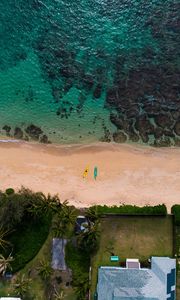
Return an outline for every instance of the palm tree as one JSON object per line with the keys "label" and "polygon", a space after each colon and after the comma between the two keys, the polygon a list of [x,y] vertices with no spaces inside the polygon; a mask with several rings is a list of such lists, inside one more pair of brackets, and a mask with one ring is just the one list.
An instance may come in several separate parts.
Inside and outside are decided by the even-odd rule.
{"label": "palm tree", "polygon": [[41,260],[38,268],[39,274],[41,275],[42,279],[46,280],[50,277],[52,273],[52,269],[48,262],[44,260]]}
{"label": "palm tree", "polygon": [[76,295],[78,300],[82,300],[86,299],[86,296],[90,287],[89,283],[89,279],[88,276],[80,275],[82,276],[79,276],[77,281],[74,282],[75,290]]}
{"label": "palm tree", "polygon": [[63,221],[61,222],[65,223],[69,225],[74,225],[77,214],[76,213],[76,209],[73,207],[68,205],[68,201],[67,200],[62,203],[62,208],[58,215],[59,215],[59,218]]}
{"label": "palm tree", "polygon": [[86,251],[90,253],[96,250],[97,250],[99,237],[100,235],[99,226],[99,222],[96,221],[95,223],[91,223],[87,226],[87,230],[86,230],[81,233],[80,234],[78,238],[78,243],[80,248],[82,248]]}
{"label": "palm tree", "polygon": [[62,290],[59,292],[55,291],[54,298],[54,300],[60,300],[65,299],[65,295],[66,296],[63,290]]}
{"label": "palm tree", "polygon": [[56,213],[57,212],[61,209],[62,205],[58,196],[59,195],[55,195],[52,197],[49,193],[46,199],[46,200],[49,204],[49,206],[52,211],[52,212]]}
{"label": "palm tree", "polygon": [[10,254],[6,259],[1,253],[0,256],[0,275],[4,276],[5,273],[7,269],[11,269],[12,271],[12,268],[10,264],[10,263],[14,260],[12,256]]}
{"label": "palm tree", "polygon": [[62,222],[64,221],[60,220],[62,219],[57,218],[58,219],[54,221],[52,229],[54,233],[54,236],[58,238],[63,238],[67,230],[67,224]]}
{"label": "palm tree", "polygon": [[38,217],[38,216],[43,214],[48,215],[50,213],[50,209],[49,204],[45,199],[44,197],[40,197],[36,202],[33,202],[31,206],[28,210],[34,217]]}
{"label": "palm tree", "polygon": [[100,212],[98,210],[98,206],[96,205],[94,206],[93,206],[89,208],[88,209],[86,213],[86,215],[90,220],[94,222],[98,220],[99,220],[100,216]]}
{"label": "palm tree", "polygon": [[37,201],[33,201],[31,207],[27,210],[32,213],[35,217],[39,215],[39,214],[48,215],[51,213],[56,213],[61,208],[61,204],[58,196],[56,195],[52,197],[49,193],[47,197],[42,193],[41,192],[37,193],[36,192]]}
{"label": "palm tree", "polygon": [[14,290],[16,294],[17,295],[21,297],[22,298],[23,298],[25,294],[26,295],[30,288],[31,279],[30,278],[26,278],[24,274],[19,276],[18,276],[15,282],[14,286]]}
{"label": "palm tree", "polygon": [[13,231],[3,229],[2,225],[1,227],[0,225],[0,247],[4,249],[8,246],[12,244],[9,242],[5,239],[4,239],[7,235],[11,233]]}

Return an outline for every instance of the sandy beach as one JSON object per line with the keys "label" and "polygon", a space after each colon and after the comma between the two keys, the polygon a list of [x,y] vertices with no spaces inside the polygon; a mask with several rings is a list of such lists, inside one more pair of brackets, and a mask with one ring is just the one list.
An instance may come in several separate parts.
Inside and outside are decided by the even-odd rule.
{"label": "sandy beach", "polygon": [[[162,203],[166,204],[169,210],[172,205],[176,203],[180,203],[180,149],[176,148],[163,148],[159,149],[137,145],[138,146],[100,143],[89,145],[59,146],[55,145],[45,145],[21,142],[7,143],[0,142],[0,189],[3,190],[9,187],[17,189],[23,186],[30,188],[35,191],[43,191],[44,193],[59,194],[61,201],[68,199],[69,203],[79,207],[87,207],[96,204],[119,205],[123,203],[129,204],[144,205],[154,205]],[[93,178],[93,172],[94,166],[98,166],[98,176],[96,182]],[[83,179],[83,172],[86,166],[89,166],[89,172],[87,178]]]}

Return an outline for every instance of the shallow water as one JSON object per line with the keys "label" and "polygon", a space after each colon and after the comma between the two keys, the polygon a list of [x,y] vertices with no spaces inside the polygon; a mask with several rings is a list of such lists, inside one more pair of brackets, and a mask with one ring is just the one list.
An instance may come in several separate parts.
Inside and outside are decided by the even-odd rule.
{"label": "shallow water", "polygon": [[[178,1],[168,0],[137,1],[133,0],[63,0],[28,0],[0,0],[0,32],[1,36],[0,53],[0,124],[1,134],[6,133],[2,129],[4,125],[10,126],[9,135],[14,135],[14,128],[18,126],[24,131],[23,137],[28,136],[25,132],[26,126],[33,124],[41,128],[50,141],[65,143],[90,142],[98,139],[109,141],[113,139],[113,133],[120,129],[121,136],[114,135],[116,141],[130,140],[136,142],[153,143],[157,139],[167,142],[166,137],[172,145],[178,143],[180,133],[179,96],[179,72],[180,62],[179,57],[179,16],[180,9]],[[155,119],[160,115],[160,121]]]}

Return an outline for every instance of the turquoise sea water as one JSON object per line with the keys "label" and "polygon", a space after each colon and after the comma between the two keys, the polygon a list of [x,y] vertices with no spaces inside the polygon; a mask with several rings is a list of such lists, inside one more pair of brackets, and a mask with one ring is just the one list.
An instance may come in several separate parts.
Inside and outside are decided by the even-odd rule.
{"label": "turquoise sea water", "polygon": [[[15,127],[21,128],[25,134],[26,128],[31,124],[40,127],[52,142],[72,143],[102,140],[113,140],[120,141],[128,140],[138,142],[153,143],[157,139],[171,144],[178,143],[180,132],[180,97],[179,87],[180,53],[179,48],[180,42],[179,33],[180,23],[179,19],[180,13],[179,1],[165,0],[74,0],[0,0],[0,123],[1,135],[6,133],[2,128],[6,125],[11,127],[9,134],[13,136]],[[117,129],[120,137],[116,135]]]}

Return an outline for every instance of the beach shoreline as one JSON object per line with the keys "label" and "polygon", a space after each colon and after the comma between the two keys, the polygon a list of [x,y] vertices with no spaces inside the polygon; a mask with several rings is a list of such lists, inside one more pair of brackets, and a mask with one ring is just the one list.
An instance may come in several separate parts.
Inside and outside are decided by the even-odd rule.
{"label": "beach shoreline", "polygon": [[[9,187],[19,189],[23,186],[36,191],[53,194],[59,194],[61,201],[68,200],[70,204],[80,207],[88,207],[95,204],[108,205],[114,205],[129,204],[141,206],[146,205],[157,205],[162,203],[166,204],[169,211],[172,205],[180,202],[180,171],[178,166],[180,165],[180,148],[173,147],[169,148],[153,148],[149,146],[140,145],[107,143],[61,145],[57,144],[49,144],[47,145],[14,140],[8,141],[4,138],[0,140],[0,191]],[[95,165],[98,169],[98,174],[96,182],[93,177],[93,172]],[[87,178],[83,179],[83,171],[88,165],[89,171]]]}

